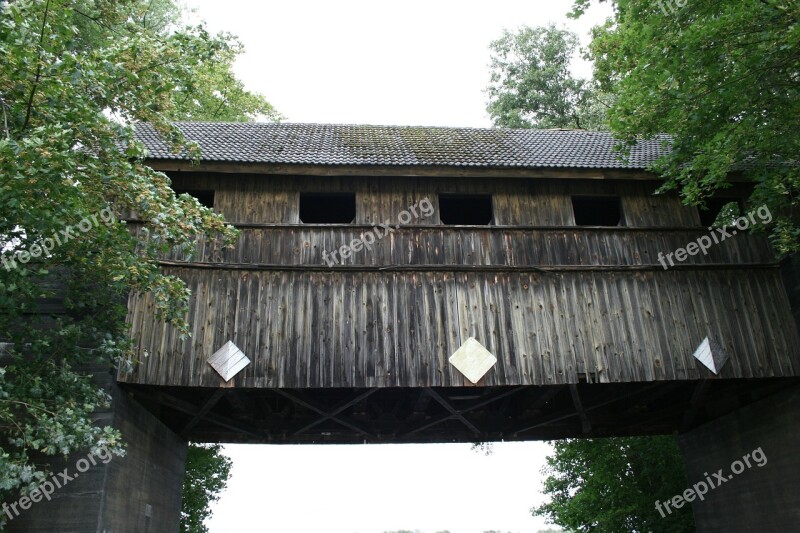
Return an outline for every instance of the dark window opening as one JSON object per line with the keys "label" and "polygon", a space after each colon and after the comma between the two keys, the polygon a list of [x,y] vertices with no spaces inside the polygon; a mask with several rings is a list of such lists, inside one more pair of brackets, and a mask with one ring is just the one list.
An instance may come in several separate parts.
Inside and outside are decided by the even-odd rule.
{"label": "dark window opening", "polygon": [[705,201],[706,208],[705,209],[698,206],[698,212],[700,216],[701,224],[706,227],[712,226],[720,213],[725,206],[730,203],[735,203],[741,213],[743,207],[739,199],[730,197],[724,198],[707,198]]}
{"label": "dark window opening", "polygon": [[491,195],[473,195],[439,194],[439,201],[440,219],[443,224],[454,225],[490,225],[493,219],[492,200]]}
{"label": "dark window opening", "polygon": [[354,222],[356,213],[356,204],[355,193],[300,193],[300,201],[299,218],[302,223],[341,224],[348,224]]}
{"label": "dark window opening", "polygon": [[195,198],[202,206],[213,209],[214,205],[214,198],[215,194],[214,190],[204,190],[182,189],[174,189],[176,196],[183,194],[187,194]]}
{"label": "dark window opening", "polygon": [[575,223],[577,226],[619,226],[623,225],[622,212],[620,198],[617,196],[573,196],[572,201]]}

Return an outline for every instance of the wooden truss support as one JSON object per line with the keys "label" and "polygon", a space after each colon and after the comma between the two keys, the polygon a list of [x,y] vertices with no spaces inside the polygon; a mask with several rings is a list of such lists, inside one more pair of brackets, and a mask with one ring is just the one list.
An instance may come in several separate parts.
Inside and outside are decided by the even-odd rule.
{"label": "wooden truss support", "polygon": [[[546,418],[535,424],[513,430],[513,434],[515,437],[522,433],[553,423],[579,415],[577,411],[570,409],[559,414]],[[606,400],[583,409],[585,413],[598,409],[605,406],[642,393],[650,390],[656,388],[659,384],[652,384],[639,390],[622,395],[616,395]]]}
{"label": "wooden truss support", "polygon": [[341,425],[368,437],[373,436],[370,432],[356,424],[348,421],[344,418],[340,416],[330,415],[328,411],[323,407],[310,400],[304,398],[298,393],[291,393],[284,389],[272,389],[273,392],[282,396],[303,407],[320,415],[325,419],[329,419]]}
{"label": "wooden truss support", "polygon": [[224,395],[227,389],[219,388],[211,394],[202,407],[181,430],[179,434],[185,437],[202,419],[206,417],[211,410]]}
{"label": "wooden truss support", "polygon": [[569,387],[575,409],[581,421],[583,434],[587,434],[591,432],[591,424],[585,411],[582,404],[579,393],[575,384],[570,384]]}
{"label": "wooden truss support", "polygon": [[332,410],[325,413],[318,419],[295,431],[292,435],[295,436],[307,431],[312,428],[327,420],[332,420],[341,424],[342,422],[336,419],[338,415],[352,406],[357,404],[379,390],[375,388],[366,391],[345,402]]}
{"label": "wooden truss support", "polygon": [[405,433],[403,436],[409,436],[449,420],[458,419],[474,432],[477,436],[481,433],[477,428],[463,417],[464,414],[487,405],[523,390],[526,387],[515,387],[495,395],[490,398],[478,401],[465,408],[459,410],[454,408],[441,396],[431,388],[426,389],[428,395],[441,404],[443,400],[447,405],[442,404],[450,414],[425,424]]}
{"label": "wooden truss support", "polygon": [[[214,413],[208,412],[202,419],[214,424],[237,432],[242,433],[261,439],[270,435],[258,429],[245,424],[240,423],[221,416]],[[191,403],[173,397],[164,393],[157,393],[156,397],[161,404],[175,410],[194,417],[202,410]]]}

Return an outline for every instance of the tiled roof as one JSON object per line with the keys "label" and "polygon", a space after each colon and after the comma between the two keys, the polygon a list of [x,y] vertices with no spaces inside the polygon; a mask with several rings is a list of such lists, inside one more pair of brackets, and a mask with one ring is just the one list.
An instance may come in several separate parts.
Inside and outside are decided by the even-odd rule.
{"label": "tiled roof", "polygon": [[[496,129],[392,126],[273,123],[216,123],[182,122],[177,124],[188,140],[199,142],[203,161],[274,164],[428,166],[501,168],[505,167],[534,168],[548,167],[614,169],[644,169],[665,151],[662,145],[663,138],[639,143],[632,151],[628,160],[624,161],[614,149],[616,142],[609,133],[574,130]],[[148,124],[139,124],[136,129],[138,138],[145,144],[150,159],[186,159],[185,155],[171,153],[167,145]]]}

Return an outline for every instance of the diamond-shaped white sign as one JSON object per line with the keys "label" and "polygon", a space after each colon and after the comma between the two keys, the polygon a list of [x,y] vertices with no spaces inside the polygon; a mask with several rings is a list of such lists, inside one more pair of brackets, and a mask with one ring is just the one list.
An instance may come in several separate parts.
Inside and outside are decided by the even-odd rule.
{"label": "diamond-shaped white sign", "polygon": [[474,384],[478,382],[497,362],[497,358],[491,353],[479,342],[475,338],[469,337],[456,352],[451,355],[449,362],[465,376],[468,380]]}
{"label": "diamond-shaped white sign", "polygon": [[228,341],[217,351],[208,358],[208,362],[223,379],[227,382],[248,365],[250,364],[250,360],[232,341]]}
{"label": "diamond-shaped white sign", "polygon": [[729,358],[728,353],[716,342],[706,337],[694,353],[693,356],[711,371],[717,375]]}

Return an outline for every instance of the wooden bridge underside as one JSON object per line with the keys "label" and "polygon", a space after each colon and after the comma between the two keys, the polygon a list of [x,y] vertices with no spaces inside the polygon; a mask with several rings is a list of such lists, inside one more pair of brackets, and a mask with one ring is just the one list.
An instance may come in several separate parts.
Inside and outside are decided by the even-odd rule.
{"label": "wooden bridge underside", "polygon": [[545,440],[562,438],[662,434],[685,431],[800,382],[798,378],[773,378],[600,384],[586,383],[546,386],[284,389],[205,388],[123,385],[129,393],[180,435],[193,441],[289,444],[348,443],[476,442],[481,441]]}

